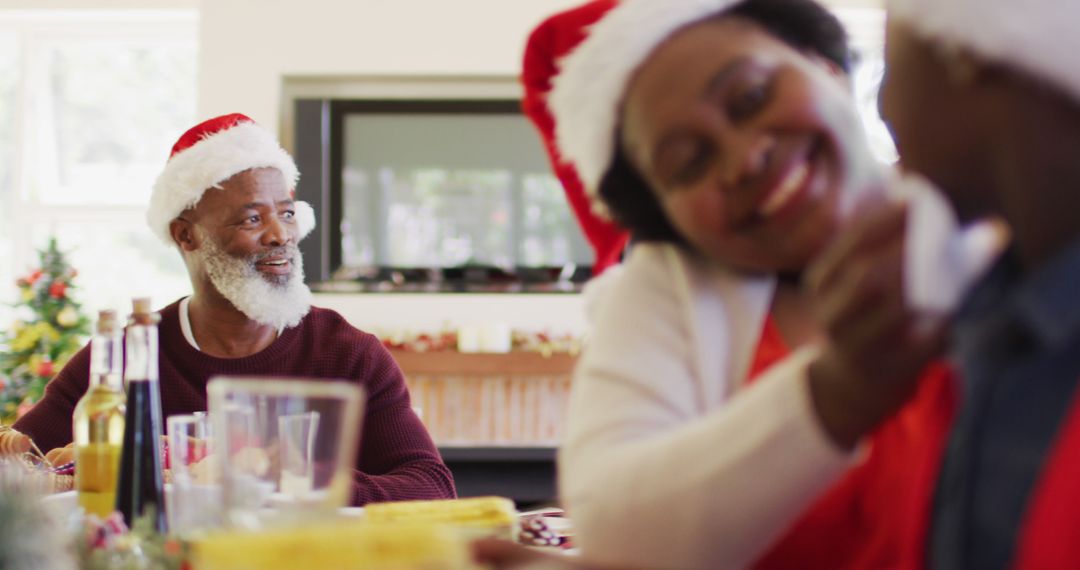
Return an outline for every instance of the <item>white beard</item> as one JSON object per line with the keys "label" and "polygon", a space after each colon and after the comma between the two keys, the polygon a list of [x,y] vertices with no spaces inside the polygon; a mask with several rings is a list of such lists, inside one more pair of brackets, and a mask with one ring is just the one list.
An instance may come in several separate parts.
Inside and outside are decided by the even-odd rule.
{"label": "white beard", "polygon": [[196,253],[204,263],[211,281],[219,293],[245,315],[258,323],[271,326],[278,330],[298,325],[310,309],[312,301],[311,291],[304,282],[302,259],[298,247],[294,244],[275,250],[273,254],[288,256],[294,271],[275,282],[273,276],[267,276],[256,270],[256,263],[268,254],[256,254],[246,258],[233,256],[227,253],[212,239],[204,239],[203,246]]}

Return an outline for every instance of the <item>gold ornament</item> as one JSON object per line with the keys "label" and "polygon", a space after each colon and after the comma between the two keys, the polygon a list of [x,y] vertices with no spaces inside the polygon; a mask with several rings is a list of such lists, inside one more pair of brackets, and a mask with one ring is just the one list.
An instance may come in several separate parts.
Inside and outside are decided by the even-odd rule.
{"label": "gold ornament", "polygon": [[76,325],[79,321],[78,314],[73,307],[69,305],[63,308],[57,315],[56,319],[58,324],[63,327],[68,328]]}

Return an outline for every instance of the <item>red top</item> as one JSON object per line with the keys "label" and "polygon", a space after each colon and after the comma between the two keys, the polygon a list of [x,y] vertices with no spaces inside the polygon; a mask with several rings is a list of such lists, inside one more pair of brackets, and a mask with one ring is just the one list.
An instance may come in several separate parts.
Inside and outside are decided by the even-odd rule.
{"label": "red top", "polygon": [[[926,567],[926,546],[933,505],[933,498],[949,432],[960,402],[955,372],[940,363],[928,368],[913,399],[870,438],[869,456],[826,493],[755,566],[764,569],[882,569],[920,570]],[[1080,483],[1080,394],[1076,395],[1030,497],[1011,568],[1018,570],[1055,570],[1080,567]],[[752,368],[754,376],[782,357],[786,350],[773,321],[767,320]]]}
{"label": "red top", "polygon": [[[295,377],[342,379],[362,384],[368,395],[354,479],[352,504],[394,500],[452,498],[455,494],[452,476],[414,411],[399,367],[377,338],[350,326],[341,315],[329,309],[313,308],[297,327],[287,328],[269,347],[251,356],[232,359],[209,356],[192,347],[182,335],[176,302],[161,310],[159,329],[160,394],[164,417],[207,410],[206,384],[212,376],[225,375]],[[47,387],[44,399],[14,425],[28,435],[45,451],[72,442],[72,411],[88,386],[90,354],[88,346],[81,349]]]}
{"label": "red top", "polygon": [[[925,503],[925,499],[914,500],[922,493],[911,484],[913,473],[920,462],[931,463],[940,453],[940,426],[926,420],[940,417],[952,406],[950,373],[944,366],[935,365],[926,371],[915,396],[901,411],[881,425],[867,442],[866,457],[827,491],[754,566],[759,569],[779,569],[826,570],[898,568],[902,557],[903,534],[909,526],[901,513],[915,513],[914,505]],[[787,356],[789,351],[773,320],[768,318],[751,367],[751,381],[765,369]],[[936,471],[936,463],[925,467]]]}
{"label": "red top", "polygon": [[599,217],[592,211],[590,199],[574,168],[562,159],[555,143],[555,123],[547,104],[547,96],[551,89],[551,82],[558,72],[557,61],[580,43],[586,37],[586,28],[597,21],[616,4],[615,0],[594,0],[578,7],[554,15],[543,22],[531,33],[525,48],[521,80],[524,88],[523,110],[540,132],[554,172],[562,184],[569,203],[586,237],[596,253],[593,275],[599,275],[608,267],[618,262],[629,238],[628,232],[609,221]]}
{"label": "red top", "polygon": [[[1031,494],[1018,536],[1012,568],[1019,570],[1055,570],[1080,567],[1080,498],[1080,393],[1074,398]],[[928,434],[922,444],[909,448],[907,467],[910,477],[909,485],[893,503],[901,506],[891,523],[902,540],[903,561],[895,567],[905,570],[925,569],[926,550],[934,493],[951,425],[959,405],[959,398],[951,384],[941,383],[931,387],[925,386],[919,398],[924,412],[921,416],[922,425]]]}
{"label": "red top", "polygon": [[1069,413],[1058,433],[1058,438],[1047,458],[1047,462],[1029,501],[1025,524],[1021,529],[1014,568],[1025,570],[1053,570],[1080,566],[1080,468],[1080,414],[1078,410],[1079,395],[1074,397]]}

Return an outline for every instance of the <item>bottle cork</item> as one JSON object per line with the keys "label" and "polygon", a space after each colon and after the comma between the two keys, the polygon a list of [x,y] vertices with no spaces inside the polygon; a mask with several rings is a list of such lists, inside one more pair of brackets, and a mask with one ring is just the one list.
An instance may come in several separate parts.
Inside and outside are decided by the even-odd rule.
{"label": "bottle cork", "polygon": [[116,333],[119,328],[117,311],[108,309],[99,311],[96,329],[99,334],[106,335],[111,335]]}
{"label": "bottle cork", "polygon": [[133,309],[131,317],[131,323],[143,325],[154,325],[159,321],[160,316],[152,310],[150,297],[137,297],[132,300]]}

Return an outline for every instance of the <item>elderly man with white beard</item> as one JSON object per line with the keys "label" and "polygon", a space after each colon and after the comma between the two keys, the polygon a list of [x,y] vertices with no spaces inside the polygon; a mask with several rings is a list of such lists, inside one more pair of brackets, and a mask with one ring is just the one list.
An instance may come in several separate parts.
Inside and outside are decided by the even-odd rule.
{"label": "elderly man with white beard", "polygon": [[[369,395],[354,476],[352,504],[390,500],[452,498],[455,494],[452,476],[412,408],[400,369],[378,339],[351,326],[335,311],[310,306],[313,296],[303,280],[302,260],[297,244],[315,225],[310,205],[292,199],[298,173],[292,158],[279,145],[275,137],[240,113],[214,118],[192,128],[180,138],[154,188],[147,217],[152,230],[165,242],[181,251],[194,293],[161,309],[159,364],[163,417],[206,410],[206,383],[216,375],[271,376],[343,379],[361,384]],[[31,437],[41,449],[60,448],[72,440],[72,410],[88,386],[90,353],[84,346],[48,386],[43,399],[14,426]]]}

